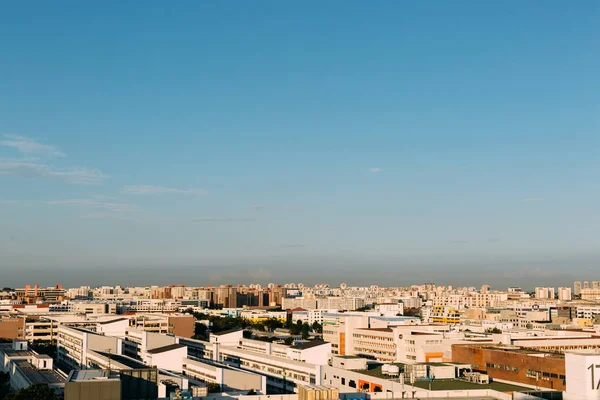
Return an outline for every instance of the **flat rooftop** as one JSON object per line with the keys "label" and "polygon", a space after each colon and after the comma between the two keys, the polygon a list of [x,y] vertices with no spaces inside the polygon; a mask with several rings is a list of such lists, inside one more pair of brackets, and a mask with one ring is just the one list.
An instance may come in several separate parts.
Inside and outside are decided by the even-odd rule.
{"label": "flat rooftop", "polygon": [[[431,390],[434,391],[459,390],[464,390],[487,389],[494,390],[500,392],[526,392],[531,391],[534,389],[526,387],[510,384],[498,382],[492,382],[489,384],[479,384],[456,379],[454,380],[434,380],[431,384]],[[425,380],[416,380],[413,386],[428,390],[430,382]]]}
{"label": "flat rooftop", "polygon": [[119,375],[115,371],[101,370],[74,370],[69,380],[70,382],[79,381],[93,380],[100,379],[118,379]]}
{"label": "flat rooftop", "polygon": [[[152,369],[147,365],[134,359],[127,357],[121,355],[111,354],[104,352],[93,350],[96,353],[109,359],[113,362],[119,363],[129,368],[134,369]],[[89,350],[87,351],[93,351]]]}
{"label": "flat rooftop", "polygon": [[32,384],[52,384],[63,383],[67,380],[63,376],[52,370],[39,370],[34,367],[28,362],[24,360],[19,361],[13,362],[19,370],[23,373]]}
{"label": "flat rooftop", "polygon": [[516,353],[534,356],[539,356],[559,358],[564,358],[564,354],[558,353],[554,353],[546,351],[529,348],[525,347],[506,345],[495,345],[465,344],[456,344],[455,346],[473,347],[496,351],[505,352]]}
{"label": "flat rooftop", "polygon": [[[382,369],[383,364],[369,363],[371,364],[367,364],[367,369],[353,370],[355,372],[371,376],[376,378],[385,379],[387,380],[397,378],[397,376],[393,377],[389,375],[383,374]],[[405,368],[405,364],[399,363],[386,364],[389,365],[394,365],[399,367],[401,371]]]}
{"label": "flat rooftop", "polygon": [[12,343],[4,343],[0,344],[0,351],[4,353],[6,356],[11,357],[32,357],[35,353],[31,350],[13,350],[13,346]]}
{"label": "flat rooftop", "polygon": [[187,346],[180,344],[175,343],[177,344],[172,344],[164,346],[163,346],[149,350],[147,350],[147,353],[152,354],[157,354],[183,348],[187,348]]}
{"label": "flat rooftop", "polygon": [[[388,380],[393,380],[398,379],[398,375],[394,376],[383,373],[382,369],[383,365],[393,365],[399,367],[401,372],[408,368],[417,367],[426,368],[427,366],[434,367],[438,367],[447,366],[451,367],[464,366],[470,369],[470,364],[449,363],[441,362],[432,362],[428,363],[419,363],[413,364],[393,363],[389,364],[371,363],[367,364],[367,369],[361,370],[352,370],[357,373],[361,373],[367,375],[377,378]],[[406,380],[408,383],[408,376]]]}

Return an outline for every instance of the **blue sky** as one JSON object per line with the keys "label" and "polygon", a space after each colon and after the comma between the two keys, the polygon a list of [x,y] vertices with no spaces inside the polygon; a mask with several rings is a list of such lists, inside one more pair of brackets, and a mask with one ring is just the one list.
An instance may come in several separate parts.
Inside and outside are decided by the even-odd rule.
{"label": "blue sky", "polygon": [[[139,1],[96,4],[76,1],[1,3],[0,19],[0,268],[7,271],[6,284],[70,282],[96,284],[133,279],[140,270],[152,270],[143,283],[187,281],[191,284],[295,279],[310,282],[342,279],[356,283],[410,283],[433,279],[441,283],[497,281],[591,279],[600,261],[600,93],[600,5],[596,2],[433,2],[413,4],[399,1],[257,2]],[[102,268],[118,268],[121,274],[103,275]],[[474,277],[463,268],[486,272]],[[188,272],[171,275],[169,267]],[[59,274],[43,275],[50,268]]]}

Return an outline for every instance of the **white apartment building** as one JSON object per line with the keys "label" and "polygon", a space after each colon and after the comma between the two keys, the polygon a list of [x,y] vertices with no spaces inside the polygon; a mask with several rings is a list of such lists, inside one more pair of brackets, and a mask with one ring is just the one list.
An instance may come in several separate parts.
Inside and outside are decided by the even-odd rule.
{"label": "white apartment building", "polygon": [[474,291],[472,292],[463,293],[443,292],[436,292],[432,298],[431,298],[433,306],[443,306],[452,307],[460,309],[465,308],[475,308],[496,307],[508,300],[508,293],[498,292],[492,292],[482,293]]}
{"label": "white apartment building", "polygon": [[404,307],[403,303],[397,303],[391,302],[393,303],[380,303],[375,306],[375,310],[384,316],[399,316],[403,315],[404,311]]}
{"label": "white apartment building", "polygon": [[224,346],[219,346],[219,348],[216,361],[228,365],[261,374],[266,376],[267,386],[272,390],[283,392],[297,392],[297,385],[310,384],[321,384],[321,365],[316,365],[301,361],[291,360],[271,355],[263,354],[248,350],[244,350],[236,347]]}
{"label": "white apartment building", "polygon": [[562,301],[571,301],[572,299],[572,292],[570,287],[559,287],[558,290],[558,299]]}
{"label": "white apartment building", "polygon": [[299,320],[306,322],[310,325],[316,322],[322,325],[323,324],[324,314],[334,312],[337,310],[315,309],[310,310],[300,310],[292,312],[292,321],[295,322]]}
{"label": "white apartment building", "polygon": [[351,297],[329,296],[330,297],[307,298],[302,297],[292,298],[282,298],[282,308],[287,309],[302,308],[308,310],[316,309],[348,311],[353,311],[365,307],[366,301],[364,297]]}
{"label": "white apartment building", "polygon": [[596,301],[600,300],[600,289],[590,288],[584,288],[583,290],[582,288],[580,295],[581,295],[581,299],[584,300]]}
{"label": "white apartment building", "polygon": [[182,305],[180,300],[168,299],[132,299],[130,300],[122,300],[117,303],[117,312],[121,314],[132,312],[155,313],[177,312]]}
{"label": "white apartment building", "polygon": [[57,361],[71,369],[87,368],[87,350],[97,350],[103,352],[109,352],[113,354],[121,354],[122,348],[122,339],[114,337],[100,335],[90,331],[78,328],[73,328],[62,325],[58,326],[57,345]]}
{"label": "white apartment building", "polygon": [[189,379],[191,384],[195,385],[199,383],[214,383],[219,384],[223,392],[238,391],[246,392],[253,390],[258,393],[267,394],[267,380],[266,376],[222,365],[208,363],[206,360],[197,360],[188,358],[184,360],[183,369],[183,375]]}
{"label": "white apartment building", "polygon": [[317,299],[313,298],[295,297],[297,298],[282,298],[282,309],[287,309],[302,308],[308,310],[317,309]]}
{"label": "white apartment building", "polygon": [[555,291],[554,287],[536,287],[535,290],[535,297],[538,299],[554,299],[555,297]]}
{"label": "white apartment building", "polygon": [[576,307],[576,312],[577,318],[594,319],[595,316],[600,315],[600,305],[582,305]]}

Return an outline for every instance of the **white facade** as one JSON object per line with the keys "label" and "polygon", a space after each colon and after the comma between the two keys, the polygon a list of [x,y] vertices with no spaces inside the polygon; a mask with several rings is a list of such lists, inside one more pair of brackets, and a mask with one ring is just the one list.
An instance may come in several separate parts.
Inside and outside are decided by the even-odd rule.
{"label": "white facade", "polygon": [[555,291],[554,287],[537,287],[535,288],[536,298],[541,299],[554,299],[555,297]]}
{"label": "white facade", "polygon": [[558,290],[558,299],[562,301],[571,301],[572,297],[571,287],[559,287]]}
{"label": "white facade", "polygon": [[142,353],[142,360],[147,365],[173,372],[181,373],[183,367],[184,361],[187,357],[187,346],[177,345],[172,345],[158,348]]}
{"label": "white facade", "polygon": [[565,400],[589,400],[600,399],[600,354],[589,352],[568,352],[565,356],[566,378],[566,385]]}

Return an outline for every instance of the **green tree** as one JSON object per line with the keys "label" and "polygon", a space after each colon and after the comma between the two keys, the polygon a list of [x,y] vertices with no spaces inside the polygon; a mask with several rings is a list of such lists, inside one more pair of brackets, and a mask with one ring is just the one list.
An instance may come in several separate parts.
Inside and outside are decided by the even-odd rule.
{"label": "green tree", "polygon": [[503,331],[496,327],[492,328],[490,328],[485,331],[488,333],[497,334],[501,334],[502,332]]}
{"label": "green tree", "polygon": [[302,325],[302,339],[308,339],[309,335],[309,332],[310,328],[307,322]]}
{"label": "green tree", "polygon": [[18,390],[17,392],[9,394],[3,398],[5,400],[60,400],[60,397],[51,389],[45,384],[36,384],[26,388]]}
{"label": "green tree", "polygon": [[10,392],[11,390],[9,380],[10,382],[10,377],[9,373],[1,372],[0,370],[0,399],[4,399]]}
{"label": "green tree", "polygon": [[265,327],[268,328],[269,331],[274,331],[274,330],[282,327],[283,326],[282,322],[275,318],[269,318],[268,320],[264,322]]}
{"label": "green tree", "polygon": [[284,344],[288,345],[288,346],[293,344],[294,340],[292,337],[287,337],[289,338],[284,339]]}
{"label": "green tree", "polygon": [[195,325],[195,329],[193,337],[193,339],[206,340],[208,340],[208,329],[206,325],[202,323],[196,323]]}
{"label": "green tree", "polygon": [[303,324],[301,320],[298,320],[295,324],[291,326],[290,331],[292,335],[299,335],[303,332],[302,331]]}
{"label": "green tree", "polygon": [[209,382],[206,385],[209,393],[220,393],[221,391],[221,385],[217,383]]}
{"label": "green tree", "polygon": [[322,325],[316,321],[312,324],[312,330],[317,333],[322,333],[323,329]]}
{"label": "green tree", "polygon": [[49,341],[35,340],[30,344],[31,349],[35,351],[40,354],[44,354],[49,356],[55,359],[57,354],[56,340]]}

